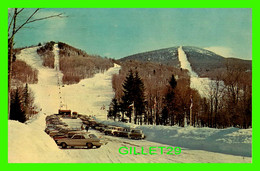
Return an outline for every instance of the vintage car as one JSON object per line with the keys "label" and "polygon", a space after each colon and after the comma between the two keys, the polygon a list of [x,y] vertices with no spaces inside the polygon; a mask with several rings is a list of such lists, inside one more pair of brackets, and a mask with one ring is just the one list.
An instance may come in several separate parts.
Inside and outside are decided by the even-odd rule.
{"label": "vintage car", "polygon": [[106,125],[102,126],[99,130],[100,132],[104,132],[107,128],[109,126]]}
{"label": "vintage car", "polygon": [[104,134],[107,135],[113,135],[113,133],[115,130],[116,126],[109,126],[104,130]]}
{"label": "vintage car", "polygon": [[85,146],[90,149],[91,147],[92,149],[94,145],[97,148],[101,147],[102,143],[101,144],[100,139],[93,134],[76,134],[69,138],[64,138],[57,140],[57,144],[63,148],[67,148],[69,146],[73,148],[74,147],[79,147],[77,146],[83,147],[81,146],[85,147]]}
{"label": "vintage car", "polygon": [[102,128],[106,126],[105,125],[100,123],[98,123],[95,127],[96,130],[101,131]]}
{"label": "vintage car", "polygon": [[60,133],[59,130],[53,130],[48,133],[50,137],[51,136],[52,137]]}
{"label": "vintage car", "polygon": [[76,112],[72,112],[72,114],[71,118],[73,119],[77,119],[78,117],[78,113]]}
{"label": "vintage car", "polygon": [[112,131],[113,133],[113,135],[118,136],[119,136],[120,132],[124,131],[124,128],[122,127],[114,127],[116,128]]}
{"label": "vintage car", "polygon": [[130,128],[120,128],[120,130],[118,130],[114,131],[114,135],[120,137],[128,137],[128,135],[130,132]]}
{"label": "vintage car", "polygon": [[129,135],[128,133],[128,138],[135,139],[144,139],[145,137],[142,131],[143,130],[137,129],[131,129]]}
{"label": "vintage car", "polygon": [[52,137],[55,142],[57,143],[57,141],[64,138],[68,138],[69,137],[65,134],[58,133],[60,134],[57,134]]}
{"label": "vintage car", "polygon": [[50,132],[51,131],[57,130],[52,126],[47,126],[45,129],[45,131],[48,135]]}
{"label": "vintage car", "polygon": [[89,133],[83,130],[78,130],[80,131],[69,131],[67,134],[68,138],[70,138],[75,135],[78,134],[87,134]]}

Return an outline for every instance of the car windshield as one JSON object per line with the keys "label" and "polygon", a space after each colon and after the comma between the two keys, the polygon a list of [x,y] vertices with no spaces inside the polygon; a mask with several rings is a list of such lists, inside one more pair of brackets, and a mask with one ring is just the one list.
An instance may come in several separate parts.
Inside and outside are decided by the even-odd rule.
{"label": "car windshield", "polygon": [[134,130],[131,132],[137,133],[141,133],[141,130]]}

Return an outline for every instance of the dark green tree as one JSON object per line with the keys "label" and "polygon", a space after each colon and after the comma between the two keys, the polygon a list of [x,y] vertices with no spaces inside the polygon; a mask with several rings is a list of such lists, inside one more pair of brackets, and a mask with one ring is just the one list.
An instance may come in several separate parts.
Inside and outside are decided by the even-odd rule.
{"label": "dark green tree", "polygon": [[168,110],[166,106],[165,106],[162,111],[162,116],[161,120],[163,125],[166,125],[168,122]]}
{"label": "dark green tree", "polygon": [[[172,77],[171,77],[169,82],[170,86],[168,87],[167,92],[164,99],[165,103],[164,115],[165,113],[166,115],[166,111],[167,109],[167,114],[170,120],[171,125],[174,125],[175,123],[175,115],[174,117],[175,106],[174,102],[175,98],[175,93],[174,91],[177,85],[177,82],[173,74]],[[164,122],[165,121],[167,120],[166,118],[162,118]],[[157,120],[156,122],[158,122]]]}
{"label": "dark green tree", "polygon": [[122,99],[121,97],[122,102],[120,106],[121,106],[121,112],[122,112],[124,116],[124,112],[128,118],[129,116],[129,122],[131,122],[132,108],[130,106],[134,101],[134,95],[133,91],[134,91],[133,87],[134,83],[134,77],[133,72],[134,71],[130,70],[128,76],[126,76],[126,78],[122,86],[123,86],[123,94]]}
{"label": "dark green tree", "polygon": [[15,93],[11,99],[10,110],[10,119],[12,120],[16,120],[23,123],[26,121],[26,116],[24,111],[22,107],[21,97],[20,99],[18,88],[17,88],[15,92]]}
{"label": "dark green tree", "polygon": [[112,114],[114,121],[115,121],[118,116],[119,110],[119,105],[116,98],[113,98],[112,101],[111,105],[112,109]]}
{"label": "dark green tree", "polygon": [[172,89],[175,89],[177,85],[177,82],[173,74],[169,82],[169,83]]}
{"label": "dark green tree", "polygon": [[134,91],[133,89],[134,97],[134,102],[135,116],[134,121],[136,125],[137,120],[137,118],[142,126],[143,115],[145,112],[145,102],[144,89],[144,84],[139,75],[137,71],[136,71],[134,79],[134,87],[133,85]]}
{"label": "dark green tree", "polygon": [[23,103],[25,111],[28,111],[29,103],[29,96],[28,85],[27,82],[23,91]]}
{"label": "dark green tree", "polygon": [[125,80],[122,86],[123,86],[123,95],[121,99],[122,100],[121,107],[121,111],[122,113],[126,113],[126,116],[129,117],[129,122],[131,122],[133,109],[134,109],[134,119],[135,125],[137,122],[138,117],[139,119],[140,124],[142,124],[142,117],[145,112],[145,103],[144,90],[144,86],[143,82],[140,77],[137,71],[135,74],[136,75],[134,75],[132,70],[130,70],[128,75]]}

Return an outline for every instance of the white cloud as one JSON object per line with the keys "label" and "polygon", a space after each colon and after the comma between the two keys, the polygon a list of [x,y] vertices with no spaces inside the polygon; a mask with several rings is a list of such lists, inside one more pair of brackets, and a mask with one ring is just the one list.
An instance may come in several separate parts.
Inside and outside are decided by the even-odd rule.
{"label": "white cloud", "polygon": [[227,47],[217,46],[213,46],[211,47],[207,47],[203,49],[205,49],[213,52],[224,57],[234,57],[236,56],[231,48]]}

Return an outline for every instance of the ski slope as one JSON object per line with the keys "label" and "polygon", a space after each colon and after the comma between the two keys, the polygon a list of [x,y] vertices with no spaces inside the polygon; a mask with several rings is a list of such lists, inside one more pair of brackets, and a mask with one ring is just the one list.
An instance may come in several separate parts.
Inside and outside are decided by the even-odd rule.
{"label": "ski slope", "polygon": [[[61,106],[83,114],[95,116],[97,120],[107,123],[112,123],[112,121],[106,121],[106,117],[108,106],[114,94],[111,83],[112,75],[119,72],[120,66],[116,65],[105,72],[96,74],[93,78],[84,79],[77,84],[62,86],[61,82],[62,74],[59,70],[59,60],[57,44],[54,48],[55,60],[55,68],[51,69],[42,66],[42,61],[36,52],[37,47],[24,49],[17,58],[26,62],[26,63],[39,70],[38,83],[29,85],[35,96],[35,102],[41,110],[40,113],[25,124],[14,121],[8,120],[8,162],[11,163],[250,163],[252,159],[249,155],[242,153],[239,155],[223,154],[221,150],[214,152],[207,151],[196,148],[197,145],[203,141],[210,147],[212,141],[204,141],[202,136],[208,135],[208,139],[210,138],[225,141],[236,147],[236,143],[243,143],[247,148],[251,148],[251,138],[252,130],[249,129],[245,131],[237,129],[232,129],[229,136],[232,138],[227,138],[228,133],[222,135],[220,130],[209,129],[185,128],[176,127],[171,128],[159,126],[144,126],[131,125],[129,126],[143,129],[148,139],[139,141],[116,137],[106,136],[90,128],[90,132],[95,133],[108,143],[97,149],[91,149],[79,148],[63,150],[59,148],[51,138],[44,132],[45,126],[45,116],[56,113]],[[136,147],[139,153],[141,148],[148,149],[152,146],[157,147],[180,146],[183,152],[179,155],[125,155],[119,154],[118,149],[123,146],[130,147]],[[188,142],[194,142],[187,148]],[[246,135],[241,137],[241,132]],[[104,105],[106,110],[101,109]],[[81,124],[79,120],[76,124]],[[196,140],[201,138],[201,142]],[[73,122],[68,119],[67,122]],[[236,134],[237,139],[234,140]]]}
{"label": "ski slope", "polygon": [[190,64],[185,53],[182,48],[182,46],[181,45],[178,49],[178,57],[180,62],[181,68],[186,69],[189,71],[190,75],[190,87],[194,89],[198,90],[199,94],[204,97],[207,97],[210,89],[210,86],[214,84],[213,81],[207,78],[200,78],[197,73],[195,73],[192,69]]}

